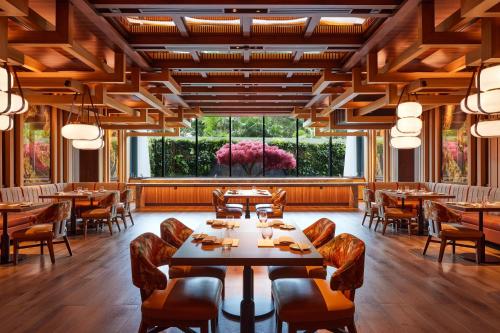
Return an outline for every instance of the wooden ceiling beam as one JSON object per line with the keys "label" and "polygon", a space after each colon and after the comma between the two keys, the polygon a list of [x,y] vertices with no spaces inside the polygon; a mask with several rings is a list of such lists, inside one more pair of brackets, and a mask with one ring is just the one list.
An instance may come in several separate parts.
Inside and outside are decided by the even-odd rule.
{"label": "wooden ceiling beam", "polygon": [[24,89],[34,89],[38,90],[49,89],[67,89],[71,91],[78,92],[83,92],[83,84],[79,81],[63,78],[53,78],[49,79],[43,78],[19,78],[21,85]]}
{"label": "wooden ceiling beam", "polygon": [[169,89],[172,94],[181,95],[182,93],[182,88],[181,86],[172,75],[169,70],[163,70],[162,72],[156,73],[145,73],[141,74],[141,80],[145,82],[151,82],[160,83]]}
{"label": "wooden ceiling beam", "polygon": [[385,73],[390,72],[395,72],[397,71],[430,49],[430,47],[421,45],[421,42],[417,41],[410,46],[393,60],[387,64],[381,72]]}
{"label": "wooden ceiling beam", "polygon": [[362,131],[350,132],[344,131],[346,132],[331,130],[327,130],[319,128],[315,128],[315,136],[320,137],[347,137],[351,136],[358,137],[367,136],[368,134],[369,133]]}
{"label": "wooden ceiling beam", "polygon": [[396,115],[390,116],[366,116],[359,115],[357,111],[352,109],[348,109],[344,111],[346,112],[346,122],[349,123],[388,123],[393,124],[395,123],[397,119]]}
{"label": "wooden ceiling beam", "polygon": [[179,31],[181,36],[184,37],[189,37],[189,29],[185,22],[184,21],[183,17],[179,15],[172,15],[171,17],[175,24],[175,25]]}
{"label": "wooden ceiling beam", "polygon": [[304,37],[308,38],[311,37],[318,24],[319,24],[321,19],[321,15],[315,15],[310,17],[309,17],[308,21],[304,29]]}
{"label": "wooden ceiling beam", "polygon": [[200,101],[231,101],[235,102],[242,101],[251,101],[255,102],[260,101],[293,101],[306,102],[310,100],[310,96],[300,95],[287,95],[283,96],[263,95],[251,95],[247,96],[243,95],[221,95],[217,96],[205,95],[188,95],[183,97],[187,102]]}
{"label": "wooden ceiling beam", "polygon": [[[310,88],[306,87],[288,87],[284,89],[280,87],[247,87],[249,88],[241,87],[215,87],[211,88],[205,87],[183,87],[183,94],[228,94],[233,95],[236,93],[246,94],[259,93],[270,93],[286,95],[295,94],[310,94]],[[151,92],[156,93],[163,93],[162,88],[150,88]]]}
{"label": "wooden ceiling beam", "polygon": [[29,4],[28,0],[1,0],[0,3],[0,16],[27,16],[29,11]]}
{"label": "wooden ceiling beam", "polygon": [[421,79],[410,82],[407,87],[407,91],[410,93],[415,93],[424,91],[427,92],[431,91],[437,92],[442,91],[448,89],[465,89],[469,86],[470,80],[466,78],[458,79],[450,79],[434,78],[432,79]]}
{"label": "wooden ceiling beam", "polygon": [[335,83],[339,83],[350,82],[352,79],[352,75],[345,73],[340,74],[332,73],[332,68],[324,68],[322,76],[318,80],[312,87],[312,94],[314,95],[321,94],[330,84]]}
{"label": "wooden ceiling beam", "polygon": [[241,30],[244,37],[250,37],[251,34],[252,18],[248,16],[241,16],[240,19]]}
{"label": "wooden ceiling beam", "polygon": [[176,137],[180,135],[180,129],[178,128],[167,128],[160,132],[125,132],[125,135],[131,137]]}
{"label": "wooden ceiling beam", "polygon": [[117,123],[147,123],[148,121],[148,115],[146,111],[145,110],[141,110],[138,115],[134,116],[125,115],[125,116],[121,115],[101,116],[100,118],[100,122],[103,123],[108,123],[112,124]]}
{"label": "wooden ceiling beam", "polygon": [[[283,76],[269,75],[253,75],[247,79],[242,75],[234,76],[236,75],[217,75],[215,76],[209,76],[205,78],[198,76],[175,76],[174,79],[180,84],[205,84],[209,85],[214,84],[285,84],[296,84],[300,83],[309,84],[317,83],[318,76],[314,75],[298,75],[288,78],[284,75]],[[145,78],[144,81],[148,81]]]}
{"label": "wooden ceiling beam", "polygon": [[266,107],[292,107],[298,104],[294,102],[279,102],[270,101],[266,102],[228,102],[230,103],[224,102],[191,102],[190,104],[191,106],[207,108],[220,107],[261,107],[259,106]]}
{"label": "wooden ceiling beam", "polygon": [[330,94],[325,94],[321,93],[323,94],[318,94],[313,96],[305,106],[309,108],[319,104],[325,100],[329,95]]}
{"label": "wooden ceiling beam", "polygon": [[472,18],[479,17],[488,17],[488,11],[493,7],[499,4],[499,0],[461,0],[461,17],[468,17]]}
{"label": "wooden ceiling beam", "polygon": [[483,18],[481,21],[482,41],[481,49],[481,60],[486,63],[500,63],[500,18]]}
{"label": "wooden ceiling beam", "polygon": [[201,60],[199,63],[192,60],[157,60],[153,61],[152,66],[159,69],[195,69],[199,71],[203,71],[231,69],[264,69],[281,71],[288,70],[320,69],[329,67],[336,70],[340,68],[340,61],[322,60],[302,60],[298,62],[294,62],[291,60],[252,60],[247,63],[237,60]]}

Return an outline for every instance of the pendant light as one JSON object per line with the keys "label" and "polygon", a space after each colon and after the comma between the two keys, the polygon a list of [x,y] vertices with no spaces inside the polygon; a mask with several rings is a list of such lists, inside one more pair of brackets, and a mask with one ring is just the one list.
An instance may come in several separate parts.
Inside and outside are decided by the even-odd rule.
{"label": "pendant light", "polygon": [[476,123],[471,126],[471,134],[476,137],[481,138],[489,138],[493,137],[500,136],[500,120],[491,120],[489,121],[480,121]]}
{"label": "pendant light", "polygon": [[[407,88],[407,86],[405,86],[402,91],[397,104],[396,111],[398,119],[395,126],[392,127],[390,132],[391,136],[390,145],[396,149],[413,149],[419,147],[421,144],[421,140],[418,136],[420,135],[422,128],[422,121],[419,117],[421,116],[423,109],[421,104],[416,101],[408,101],[401,103],[401,99]],[[410,97],[408,94],[408,100]]]}
{"label": "pendant light", "polygon": [[12,117],[9,115],[0,115],[0,131],[8,131],[12,129],[13,127],[13,122],[14,124]]}
{"label": "pendant light", "polygon": [[[0,70],[0,114],[20,114],[25,113],[28,109],[28,101],[24,98],[24,94],[16,71],[13,66],[11,71],[6,63]],[[19,91],[19,95],[13,92],[14,86],[14,80],[17,84],[17,88]]]}
{"label": "pendant light", "polygon": [[98,150],[103,148],[104,146],[104,141],[102,137],[99,138],[94,140],[73,140],[72,142],[72,146],[77,149],[82,150]]}
{"label": "pendant light", "polygon": [[[76,118],[74,118],[73,112],[75,100],[79,96],[78,92],[73,98],[72,111],[69,116],[66,124],[61,128],[61,135],[65,138],[71,140],[85,140],[90,141],[99,139],[101,136],[101,130],[98,111],[94,107],[92,98],[89,87],[85,85],[84,91],[81,97],[82,102],[81,107],[77,114]],[[85,112],[85,95],[88,94],[90,103]],[[90,113],[93,112],[94,116],[92,120]]]}
{"label": "pendant light", "polygon": [[391,146],[396,149],[411,149],[418,148],[421,144],[421,139],[418,137],[393,137],[395,138],[391,138],[390,143]]}
{"label": "pendant light", "polygon": [[413,132],[407,133],[403,133],[398,130],[396,126],[393,126],[390,131],[390,134],[392,138],[398,137],[411,136],[418,136],[420,135],[420,131]]}

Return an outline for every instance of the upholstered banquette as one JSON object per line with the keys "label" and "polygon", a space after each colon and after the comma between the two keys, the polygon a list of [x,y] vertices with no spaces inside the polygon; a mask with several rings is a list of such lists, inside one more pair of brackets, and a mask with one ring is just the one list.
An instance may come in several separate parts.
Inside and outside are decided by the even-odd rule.
{"label": "upholstered banquette", "polygon": [[[62,183],[13,187],[0,188],[0,202],[47,202],[51,202],[51,199],[43,199],[39,197],[42,195],[50,195],[58,192],[75,190],[81,187],[81,188],[91,190],[98,189],[102,187],[107,190],[118,190],[122,191],[126,189],[126,183],[105,183],[87,182],[85,183]],[[15,231],[27,228],[32,224],[34,217],[44,209],[44,208],[23,213],[12,213],[8,214],[8,233],[10,234]],[[0,219],[0,225],[1,227],[4,219]],[[0,226],[0,236],[2,233],[2,229]]]}
{"label": "upholstered banquette", "polygon": [[[421,189],[454,195],[456,198],[448,199],[443,199],[439,201],[466,202],[500,201],[500,188],[490,187],[461,185],[457,184],[437,183],[433,183],[429,182],[421,183],[416,182],[412,183],[404,182],[370,182],[367,187],[374,191],[388,189],[404,189],[408,187],[411,189]],[[500,213],[484,213],[484,233],[487,241],[500,244]],[[462,219],[464,226],[477,229],[479,221],[478,213],[461,213]]]}

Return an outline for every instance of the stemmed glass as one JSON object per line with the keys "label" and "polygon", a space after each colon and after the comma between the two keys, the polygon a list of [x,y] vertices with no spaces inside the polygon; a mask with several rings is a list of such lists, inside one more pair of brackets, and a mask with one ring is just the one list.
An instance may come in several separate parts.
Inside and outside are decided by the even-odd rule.
{"label": "stemmed glass", "polygon": [[262,224],[265,224],[267,221],[268,215],[267,217],[267,212],[265,211],[257,211],[257,215],[259,220]]}

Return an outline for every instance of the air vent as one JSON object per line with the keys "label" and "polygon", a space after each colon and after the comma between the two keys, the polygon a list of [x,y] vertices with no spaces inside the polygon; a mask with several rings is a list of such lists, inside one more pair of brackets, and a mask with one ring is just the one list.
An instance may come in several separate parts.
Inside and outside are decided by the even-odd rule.
{"label": "air vent", "polygon": [[315,13],[325,15],[325,12],[327,12],[329,16],[333,16],[337,14],[351,14],[351,9],[345,8],[347,9],[337,8],[272,8],[268,13],[273,14],[287,16],[292,16],[296,17],[301,15],[301,13],[305,13],[304,16],[310,16],[311,13]]}
{"label": "air vent", "polygon": [[241,46],[230,46],[230,50],[262,50],[265,48],[262,46],[253,46],[243,45]]}
{"label": "air vent", "polygon": [[[160,16],[178,15],[185,16],[193,15],[193,10],[189,9],[175,8],[142,8],[138,11],[145,14],[154,14]],[[213,9],[201,8],[196,10],[196,16],[210,16],[214,15],[215,16],[223,13],[224,12],[220,9],[215,8]]]}
{"label": "air vent", "polygon": [[258,13],[256,14],[268,13],[268,9],[266,8],[225,8],[224,11],[224,13],[229,14],[247,14]]}

